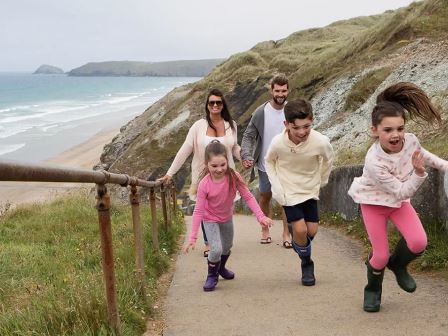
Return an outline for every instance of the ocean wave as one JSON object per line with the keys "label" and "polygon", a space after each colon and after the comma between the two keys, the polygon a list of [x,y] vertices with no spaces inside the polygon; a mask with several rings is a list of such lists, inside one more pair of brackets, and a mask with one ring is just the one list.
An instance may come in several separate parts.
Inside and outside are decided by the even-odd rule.
{"label": "ocean wave", "polygon": [[10,116],[6,116],[5,118],[0,118],[0,123],[14,123],[19,121],[23,121],[33,119],[41,118],[48,115],[63,113],[79,110],[85,109],[89,107],[88,105],[84,105],[80,106],[76,106],[72,107],[66,106],[49,106],[47,107],[43,106],[36,110],[37,109],[26,111],[20,111],[20,112]]}
{"label": "ocean wave", "polygon": [[21,143],[21,144],[2,145],[0,145],[0,156],[2,155],[16,151],[24,147],[25,145],[25,143]]}
{"label": "ocean wave", "polygon": [[44,132],[47,132],[48,130],[59,126],[59,124],[55,123],[56,124],[51,124],[44,126],[40,127],[40,130]]}
{"label": "ocean wave", "polygon": [[0,139],[8,138],[9,137],[25,132],[33,127],[30,126],[20,126],[8,128],[7,129],[5,128],[0,126]]}
{"label": "ocean wave", "polygon": [[[90,113],[93,109],[100,108],[103,106],[118,105],[133,101],[148,94],[148,92],[141,93],[135,93],[131,95],[122,95],[113,97],[111,93],[112,98],[86,102],[64,101],[60,101],[50,102],[38,105],[26,105],[11,107],[0,110],[4,112],[4,116],[0,115],[0,123],[13,123],[46,117],[54,115],[64,115],[66,116],[73,112],[80,112],[90,110],[82,117],[78,116],[74,118],[68,118],[63,121],[71,121],[98,115],[98,112]],[[57,121],[62,121],[59,117]]]}
{"label": "ocean wave", "polygon": [[19,111],[27,110],[38,107],[39,105],[32,104],[34,105],[20,105],[9,107],[5,107],[7,108],[0,109],[0,113],[12,112]]}

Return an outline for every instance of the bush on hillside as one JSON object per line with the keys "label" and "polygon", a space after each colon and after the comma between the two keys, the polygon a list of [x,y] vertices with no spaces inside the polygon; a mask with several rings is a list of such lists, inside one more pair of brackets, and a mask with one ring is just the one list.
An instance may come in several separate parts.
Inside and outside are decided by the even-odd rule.
{"label": "bush on hillside", "polygon": [[391,72],[391,68],[386,67],[374,70],[361,77],[358,81],[352,88],[346,99],[344,109],[347,111],[354,111],[356,110],[367,101],[367,100],[375,91],[380,84],[389,76]]}

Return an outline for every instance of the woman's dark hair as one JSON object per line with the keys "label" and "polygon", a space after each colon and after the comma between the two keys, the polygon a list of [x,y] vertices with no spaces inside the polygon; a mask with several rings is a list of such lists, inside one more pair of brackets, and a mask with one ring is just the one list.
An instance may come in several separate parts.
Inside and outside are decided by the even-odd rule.
{"label": "woman's dark hair", "polygon": [[441,122],[440,112],[434,107],[429,98],[421,88],[410,82],[399,82],[387,88],[381,93],[378,95],[376,105],[372,112],[372,126],[376,126],[381,123],[384,117],[393,117],[400,116],[406,121],[408,116],[412,120],[421,119],[429,123],[433,123],[434,121]]}
{"label": "woman's dark hair", "polygon": [[206,119],[209,126],[210,127],[217,133],[217,131],[212,122],[210,118],[210,113],[208,109],[208,102],[211,95],[215,96],[220,97],[223,103],[223,107],[221,113],[222,118],[229,123],[230,126],[233,132],[235,132],[235,129],[234,122],[231,116],[226,102],[224,96],[220,90],[216,89],[212,89],[207,96],[206,102],[205,103]]}
{"label": "woman's dark hair", "polygon": [[[217,140],[213,140],[205,147],[204,161],[205,167],[203,171],[200,175],[199,180],[200,180],[204,177],[209,173],[207,165],[213,156],[224,156],[229,163],[226,147],[222,143]],[[234,169],[227,165],[227,169],[226,173],[229,177],[229,189],[236,192],[236,186],[244,182],[236,173]]]}

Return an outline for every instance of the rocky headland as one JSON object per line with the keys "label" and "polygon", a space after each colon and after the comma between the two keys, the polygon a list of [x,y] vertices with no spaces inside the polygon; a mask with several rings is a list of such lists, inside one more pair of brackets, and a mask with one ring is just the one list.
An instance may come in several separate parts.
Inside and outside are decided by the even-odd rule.
{"label": "rocky headland", "polygon": [[82,66],[69,71],[69,76],[135,76],[133,77],[145,76],[160,77],[158,76],[195,77],[202,77],[207,75],[215,66],[224,61],[223,59],[205,59],[203,60],[185,60],[161,62],[147,62],[125,61],[93,62],[88,63]]}
{"label": "rocky headland", "polygon": [[45,64],[40,66],[32,73],[35,74],[64,74],[64,72],[62,69],[55,66]]}

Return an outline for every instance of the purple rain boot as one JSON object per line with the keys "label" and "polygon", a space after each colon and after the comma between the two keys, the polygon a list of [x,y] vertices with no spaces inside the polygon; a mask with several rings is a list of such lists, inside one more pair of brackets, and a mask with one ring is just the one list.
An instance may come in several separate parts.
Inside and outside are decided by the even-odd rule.
{"label": "purple rain boot", "polygon": [[205,291],[213,291],[217,285],[219,276],[218,273],[220,265],[220,262],[213,263],[207,259],[208,269],[208,273],[206,281],[203,287],[204,292]]}
{"label": "purple rain boot", "polygon": [[234,279],[235,275],[234,272],[231,271],[225,268],[226,263],[230,255],[230,253],[227,255],[221,255],[221,261],[219,269],[219,275],[221,275],[224,279],[229,280]]}

